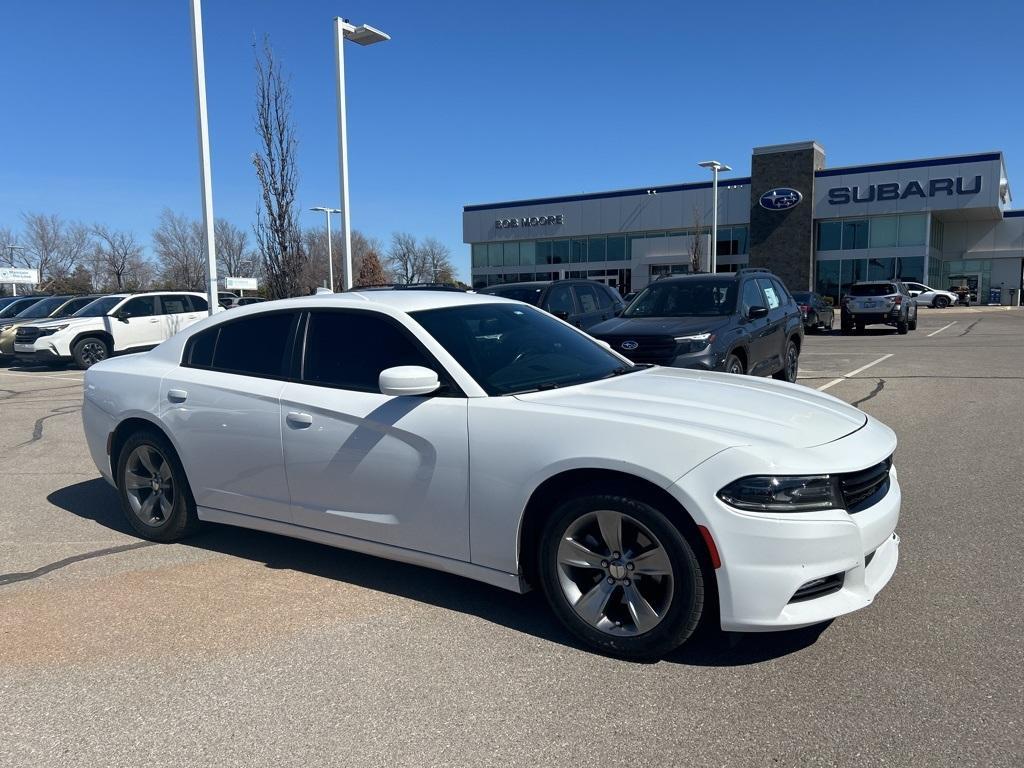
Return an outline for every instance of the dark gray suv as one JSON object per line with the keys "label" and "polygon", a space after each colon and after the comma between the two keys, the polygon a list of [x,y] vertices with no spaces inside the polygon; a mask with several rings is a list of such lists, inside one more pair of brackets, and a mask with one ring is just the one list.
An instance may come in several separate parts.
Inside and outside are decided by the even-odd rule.
{"label": "dark gray suv", "polygon": [[663,278],[651,284],[632,301],[621,316],[593,327],[590,333],[633,361],[676,367],[765,375],[792,382],[796,382],[799,356],[803,340],[802,311],[777,276],[764,269],[744,269],[732,274],[700,274]]}
{"label": "dark gray suv", "polygon": [[560,318],[582,329],[587,329],[620,313],[626,306],[618,291],[596,281],[576,279],[554,281],[539,281],[498,284],[479,290],[481,294],[493,295],[525,302],[539,307]]}

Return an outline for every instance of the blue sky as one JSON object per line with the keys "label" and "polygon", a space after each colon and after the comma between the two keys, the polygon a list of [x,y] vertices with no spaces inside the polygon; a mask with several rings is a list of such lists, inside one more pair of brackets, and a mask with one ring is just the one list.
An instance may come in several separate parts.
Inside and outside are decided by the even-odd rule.
{"label": "blue sky", "polygon": [[[997,149],[1004,150],[1016,208],[1024,207],[1023,2],[969,2],[606,2],[602,0],[482,2],[204,0],[204,13],[215,213],[249,228],[259,195],[249,156],[254,150],[252,41],[267,33],[291,80],[299,142],[301,206],[338,205],[332,18],[337,14],[390,32],[389,43],[347,50],[353,227],[386,241],[393,230],[436,236],[450,247],[463,275],[468,275],[468,247],[461,243],[461,206],[470,203],[703,179],[695,162],[711,157],[730,163],[738,176],[748,174],[752,146],[810,139],[823,143],[831,166]],[[131,229],[146,243],[162,207],[199,217],[199,194],[188,0],[67,2],[7,3],[0,46],[0,226],[18,227],[21,212],[39,211]],[[317,226],[317,214],[303,213],[303,224]]]}

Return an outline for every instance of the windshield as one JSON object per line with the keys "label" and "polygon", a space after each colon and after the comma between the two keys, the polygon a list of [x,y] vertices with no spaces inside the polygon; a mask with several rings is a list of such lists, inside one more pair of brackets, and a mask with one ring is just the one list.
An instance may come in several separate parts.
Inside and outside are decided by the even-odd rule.
{"label": "windshield", "polygon": [[530,304],[535,306],[538,305],[540,296],[542,292],[541,288],[519,286],[515,287],[487,289],[481,292],[489,295],[493,295]]}
{"label": "windshield", "polygon": [[110,296],[97,299],[74,313],[71,317],[97,317],[106,315],[120,302],[126,297],[123,296]]}
{"label": "windshield", "polygon": [[17,315],[17,319],[33,319],[46,318],[61,306],[69,300],[68,297],[51,297],[39,301],[30,306]]}
{"label": "windshield", "polygon": [[631,366],[588,337],[574,330],[540,310],[516,305],[497,303],[462,306],[416,312],[410,315],[433,336],[490,395],[505,395],[583,383],[642,369],[647,366]]}
{"label": "windshield", "polygon": [[898,291],[894,285],[885,283],[887,284],[860,284],[851,286],[849,295],[861,297],[884,296],[897,293]]}
{"label": "windshield", "polygon": [[659,281],[648,286],[629,306],[623,313],[622,317],[633,318],[656,317],[721,316],[733,314],[736,304],[736,280],[686,278],[678,280]]}
{"label": "windshield", "polygon": [[809,303],[812,298],[812,294],[808,292],[794,292],[792,295],[795,301],[799,303]]}
{"label": "windshield", "polygon": [[14,317],[27,308],[41,300],[39,297],[26,297],[15,301],[5,307],[0,313],[0,319],[10,318]]}

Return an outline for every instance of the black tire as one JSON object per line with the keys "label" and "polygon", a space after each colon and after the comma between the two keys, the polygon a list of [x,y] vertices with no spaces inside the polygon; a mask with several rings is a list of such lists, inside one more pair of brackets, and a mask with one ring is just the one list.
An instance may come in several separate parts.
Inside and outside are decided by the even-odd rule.
{"label": "black tire", "polygon": [[897,322],[896,326],[898,335],[904,335],[908,333],[909,329],[909,323],[907,319],[902,319]]}
{"label": "black tire", "polygon": [[863,334],[865,328],[865,324],[861,322],[855,322],[855,334]]}
{"label": "black tire", "polygon": [[787,342],[783,360],[783,368],[773,374],[774,379],[795,383],[797,379],[799,364],[799,350],[795,342],[792,339]]}
{"label": "black tire", "polygon": [[946,308],[950,305],[950,301],[948,297],[942,296],[937,296],[933,302],[933,306],[938,309],[942,309]]}
{"label": "black tire", "polygon": [[72,348],[72,357],[77,368],[84,370],[96,363],[109,358],[111,353],[110,346],[107,341],[99,337],[86,337],[77,341]]}
{"label": "black tire", "polygon": [[745,373],[745,368],[741,359],[736,355],[731,353],[727,356],[723,370],[727,373],[737,374],[741,375]]}
{"label": "black tire", "polygon": [[830,317],[828,325],[826,329],[828,332],[832,332],[834,327],[834,311]]}
{"label": "black tire", "polygon": [[[142,429],[130,435],[123,445],[118,456],[115,476],[122,510],[130,526],[140,537],[157,542],[171,542],[180,540],[195,532],[199,526],[195,502],[182,465],[173,447],[166,437],[154,429]],[[133,506],[129,493],[127,479],[129,461],[138,448],[156,452],[169,469],[173,493],[169,495],[167,513],[158,515],[163,519],[145,522]],[[155,504],[154,509],[163,505]]]}
{"label": "black tire", "polygon": [[916,312],[913,317],[908,321],[908,328],[910,331],[914,331],[917,329],[918,317]]}
{"label": "black tire", "polygon": [[808,318],[808,324],[804,327],[808,333],[815,333],[818,329],[820,323],[820,319],[815,312],[813,319]]}
{"label": "black tire", "polygon": [[[538,554],[537,570],[542,589],[555,615],[571,633],[589,647],[606,654],[637,661],[658,660],[685,642],[700,623],[705,603],[705,578],[693,545],[664,512],[644,501],[623,495],[609,493],[581,496],[562,503],[554,512],[545,525]],[[578,614],[566,593],[561,576],[564,572],[559,560],[559,548],[568,531],[600,511],[624,515],[646,528],[666,555],[672,571],[670,577],[671,591],[661,606],[660,617],[652,629],[631,634],[619,633],[639,628],[625,608],[617,602],[616,594],[624,601],[628,587],[617,584],[606,588],[611,592],[602,609],[622,617],[622,625],[609,626],[608,630],[599,629]],[[604,587],[611,576],[600,575],[604,570],[582,568],[579,575],[584,586],[565,580],[580,591]],[[645,576],[635,582],[636,588],[658,587],[658,577]],[[624,521],[622,546],[639,547],[642,535],[628,542],[626,538],[627,525]],[[598,542],[595,553],[604,543],[597,539],[583,539],[585,543]]]}
{"label": "black tire", "polygon": [[841,334],[850,334],[854,332],[854,327],[853,322],[842,317],[841,322]]}

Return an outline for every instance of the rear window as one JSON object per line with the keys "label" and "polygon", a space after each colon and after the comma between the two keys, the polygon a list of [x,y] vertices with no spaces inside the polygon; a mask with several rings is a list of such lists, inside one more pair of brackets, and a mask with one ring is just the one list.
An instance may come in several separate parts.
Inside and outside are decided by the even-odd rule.
{"label": "rear window", "polygon": [[884,296],[898,293],[896,286],[888,283],[872,283],[868,284],[858,284],[851,286],[850,295],[862,297],[880,296]]}
{"label": "rear window", "polygon": [[535,306],[538,305],[542,290],[542,288],[511,287],[509,288],[502,288],[490,289],[481,292],[486,294],[493,295],[530,304]]}

